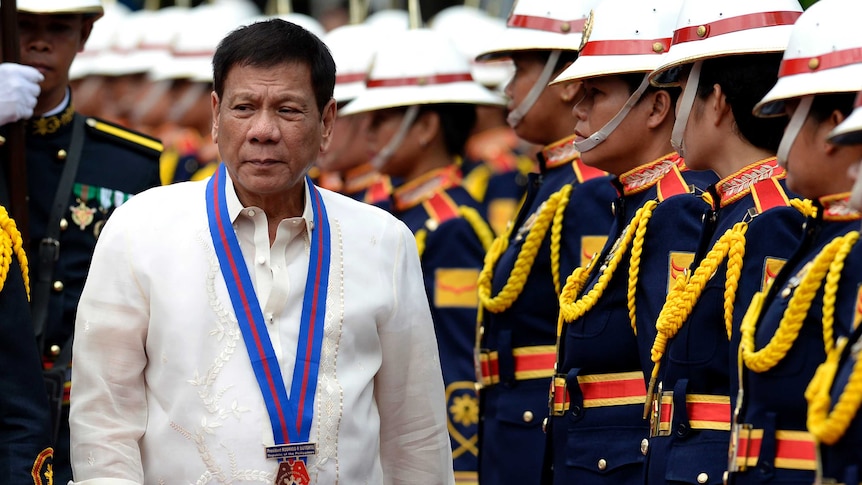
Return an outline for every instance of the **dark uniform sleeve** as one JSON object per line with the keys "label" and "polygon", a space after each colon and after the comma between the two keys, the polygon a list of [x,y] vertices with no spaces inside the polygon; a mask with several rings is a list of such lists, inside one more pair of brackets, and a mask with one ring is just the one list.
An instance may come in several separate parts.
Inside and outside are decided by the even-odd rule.
{"label": "dark uniform sleeve", "polygon": [[51,483],[45,475],[50,473],[53,451],[50,446],[49,429],[49,410],[41,372],[41,366],[30,318],[28,302],[20,267],[14,255],[5,282],[0,293],[0,360],[0,483],[9,484],[40,483]]}

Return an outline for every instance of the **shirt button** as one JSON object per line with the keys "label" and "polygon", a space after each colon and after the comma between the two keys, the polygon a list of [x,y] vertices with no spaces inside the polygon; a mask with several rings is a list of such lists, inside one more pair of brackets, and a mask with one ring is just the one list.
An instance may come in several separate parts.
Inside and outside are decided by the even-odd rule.
{"label": "shirt button", "polygon": [[66,150],[62,149],[60,149],[57,153],[57,159],[61,160],[65,160],[66,159],[68,154],[67,154]]}
{"label": "shirt button", "polygon": [[58,357],[61,352],[61,347],[56,344],[52,344],[50,348],[50,354],[54,357]]}
{"label": "shirt button", "polygon": [[603,471],[604,470],[607,468],[607,464],[606,460],[602,458],[602,459],[599,460],[597,464],[598,469]]}
{"label": "shirt button", "polygon": [[702,472],[698,474],[696,479],[699,484],[703,484],[707,483],[709,478],[707,473],[703,472]]}
{"label": "shirt button", "polygon": [[640,449],[642,454],[642,455],[646,456],[648,452],[649,444],[649,440],[645,438],[641,441]]}
{"label": "shirt button", "polygon": [[530,411],[528,410],[523,413],[522,417],[524,422],[528,423],[532,421],[534,418],[534,414]]}
{"label": "shirt button", "polygon": [[64,287],[64,286],[63,282],[58,280],[59,281],[55,281],[52,285],[52,287],[55,292],[59,292],[63,291]]}
{"label": "shirt button", "polygon": [[263,256],[259,256],[256,260],[257,264],[262,265],[266,263],[266,258]]}
{"label": "shirt button", "polygon": [[249,212],[247,213],[249,217],[254,217],[256,213],[255,210],[252,209],[247,211]]}
{"label": "shirt button", "polygon": [[67,230],[69,226],[68,220],[64,218],[62,218],[59,223],[60,230],[63,231]]}
{"label": "shirt button", "polygon": [[266,319],[268,323],[272,323],[273,321],[273,314],[271,313],[267,313],[265,316]]}

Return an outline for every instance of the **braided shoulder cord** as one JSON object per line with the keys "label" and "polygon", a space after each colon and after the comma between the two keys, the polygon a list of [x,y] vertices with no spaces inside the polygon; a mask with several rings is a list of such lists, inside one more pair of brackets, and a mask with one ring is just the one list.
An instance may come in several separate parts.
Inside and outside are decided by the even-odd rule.
{"label": "braided shoulder cord", "polygon": [[817,209],[814,205],[812,201],[808,199],[802,199],[796,198],[790,200],[790,205],[794,208],[798,210],[803,216],[808,217],[813,217],[817,214]]}
{"label": "braided shoulder cord", "polygon": [[600,268],[601,273],[595,285],[589,291],[576,301],[573,300],[583,287],[588,276],[585,271],[578,269],[568,278],[566,287],[571,280],[571,288],[564,289],[560,299],[560,310],[565,322],[571,322],[578,319],[593,307],[605,291],[614,273],[636,234],[640,231],[642,236],[641,228],[646,226],[657,204],[656,200],[650,200],[636,212],[630,223],[622,232],[617,242],[618,246],[613,253],[610,261]]}
{"label": "braided shoulder cord", "polygon": [[572,185],[566,185],[559,191],[560,197],[555,210],[551,227],[550,248],[550,252],[552,276],[556,293],[561,294],[560,267],[560,250],[564,216],[572,190]]}
{"label": "braided shoulder cord", "polygon": [[427,229],[419,229],[414,235],[416,242],[419,258],[421,259],[424,253],[427,236]]}
{"label": "braided shoulder cord", "polygon": [[28,300],[30,292],[28,264],[26,255],[23,249],[23,240],[15,222],[9,215],[7,211],[4,207],[0,206],[0,291],[2,291],[11,265],[13,252],[17,258],[25,284]]}
{"label": "braided shoulder cord", "polygon": [[841,275],[845,261],[851,249],[858,239],[860,233],[853,231],[844,236],[844,243],[837,253],[835,258],[830,265],[824,286],[824,293],[822,305],[822,321],[824,344],[824,348],[827,354],[832,350],[834,341],[834,318],[836,297]]}
{"label": "braided shoulder cord", "polygon": [[758,318],[758,314],[750,318],[747,314],[742,324],[742,337],[740,347],[741,354],[746,367],[755,372],[764,372],[769,370],[784,358],[796,339],[812,302],[824,279],[829,268],[839,252],[846,243],[848,236],[858,239],[858,234],[850,233],[844,236],[836,238],[825,246],[812,262],[811,267],[803,278],[793,295],[775,333],[767,344],[760,351],[755,351],[754,335]]}
{"label": "braided shoulder cord", "polygon": [[862,402],[862,361],[854,348],[850,358],[855,360],[850,376],[834,407],[830,410],[832,404],[831,400],[830,391],[839,368],[840,358],[847,343],[847,339],[842,337],[837,344],[828,354],[825,362],[820,365],[806,390],[805,395],[808,402],[807,419],[807,427],[817,440],[828,445],[834,444],[844,435],[852,420],[856,415]]}
{"label": "braided shoulder cord", "polygon": [[459,206],[459,215],[468,222],[479,239],[483,250],[487,252],[493,243],[494,239],[493,231],[476,209],[468,206]]}
{"label": "braided shoulder cord", "polygon": [[634,334],[637,335],[636,320],[636,291],[640,268],[641,257],[646,234],[647,227],[646,223],[651,215],[651,211],[646,217],[642,224],[638,224],[632,246],[628,279],[627,296],[627,307],[629,311],[630,324]]}
{"label": "braided shoulder cord", "polygon": [[500,236],[492,243],[485,258],[484,266],[479,276],[478,283],[478,291],[481,305],[487,310],[497,314],[506,310],[515,302],[522,292],[544,238],[551,225],[563,196],[564,189],[553,194],[543,204],[536,217],[536,221],[530,229],[516,260],[513,268],[504,286],[496,296],[491,297],[491,286],[494,268],[502,255],[508,247],[508,242],[511,232],[514,228],[510,227],[506,234]]}

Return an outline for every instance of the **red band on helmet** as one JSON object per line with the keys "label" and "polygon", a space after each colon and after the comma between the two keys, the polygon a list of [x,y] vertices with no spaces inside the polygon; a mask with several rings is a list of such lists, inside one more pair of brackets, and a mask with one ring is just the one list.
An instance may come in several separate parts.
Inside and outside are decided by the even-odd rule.
{"label": "red band on helmet", "polygon": [[860,63],[862,63],[862,48],[854,48],[827,53],[820,56],[807,57],[803,58],[786,59],[782,61],[779,72],[779,77],[805,73],[811,73],[845,66]]}
{"label": "red band on helmet", "polygon": [[682,28],[675,31],[672,44],[674,45],[692,41],[696,41],[729,33],[766,27],[786,25],[793,25],[802,12],[788,11],[779,11],[777,12],[762,12],[734,17],[720,20],[710,23]]}
{"label": "red band on helmet", "polygon": [[586,23],[586,19],[580,19],[568,21],[543,17],[539,17],[523,15],[511,15],[507,23],[508,27],[515,27],[532,29],[565,34],[582,32]]}
{"label": "red band on helmet", "polygon": [[366,73],[349,73],[347,74],[341,74],[336,76],[336,84],[345,84],[350,83],[361,82],[366,79]]}
{"label": "red band on helmet", "polygon": [[461,82],[468,82],[473,80],[471,73],[457,73],[455,74],[443,74],[437,75],[402,78],[395,78],[370,80],[366,83],[368,88],[387,87],[418,86],[442,84]]}
{"label": "red band on helmet", "polygon": [[631,55],[662,54],[666,52],[670,46],[671,38],[661,38],[663,39],[645,40],[621,40],[599,41],[589,41],[583,48],[580,53],[581,56],[599,55]]}

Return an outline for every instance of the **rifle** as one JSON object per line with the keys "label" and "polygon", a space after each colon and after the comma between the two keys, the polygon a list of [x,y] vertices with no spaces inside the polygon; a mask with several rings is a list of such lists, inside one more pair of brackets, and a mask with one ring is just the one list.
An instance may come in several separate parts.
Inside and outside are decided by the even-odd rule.
{"label": "rifle", "polygon": [[[10,213],[15,221],[24,241],[25,245],[29,244],[27,189],[27,171],[25,153],[25,123],[23,119],[9,125],[5,144],[8,154],[8,160],[5,169],[9,187],[10,201]],[[0,4],[0,32],[2,32],[2,58],[4,62],[20,62],[20,48],[17,21],[17,0],[3,0]]]}

